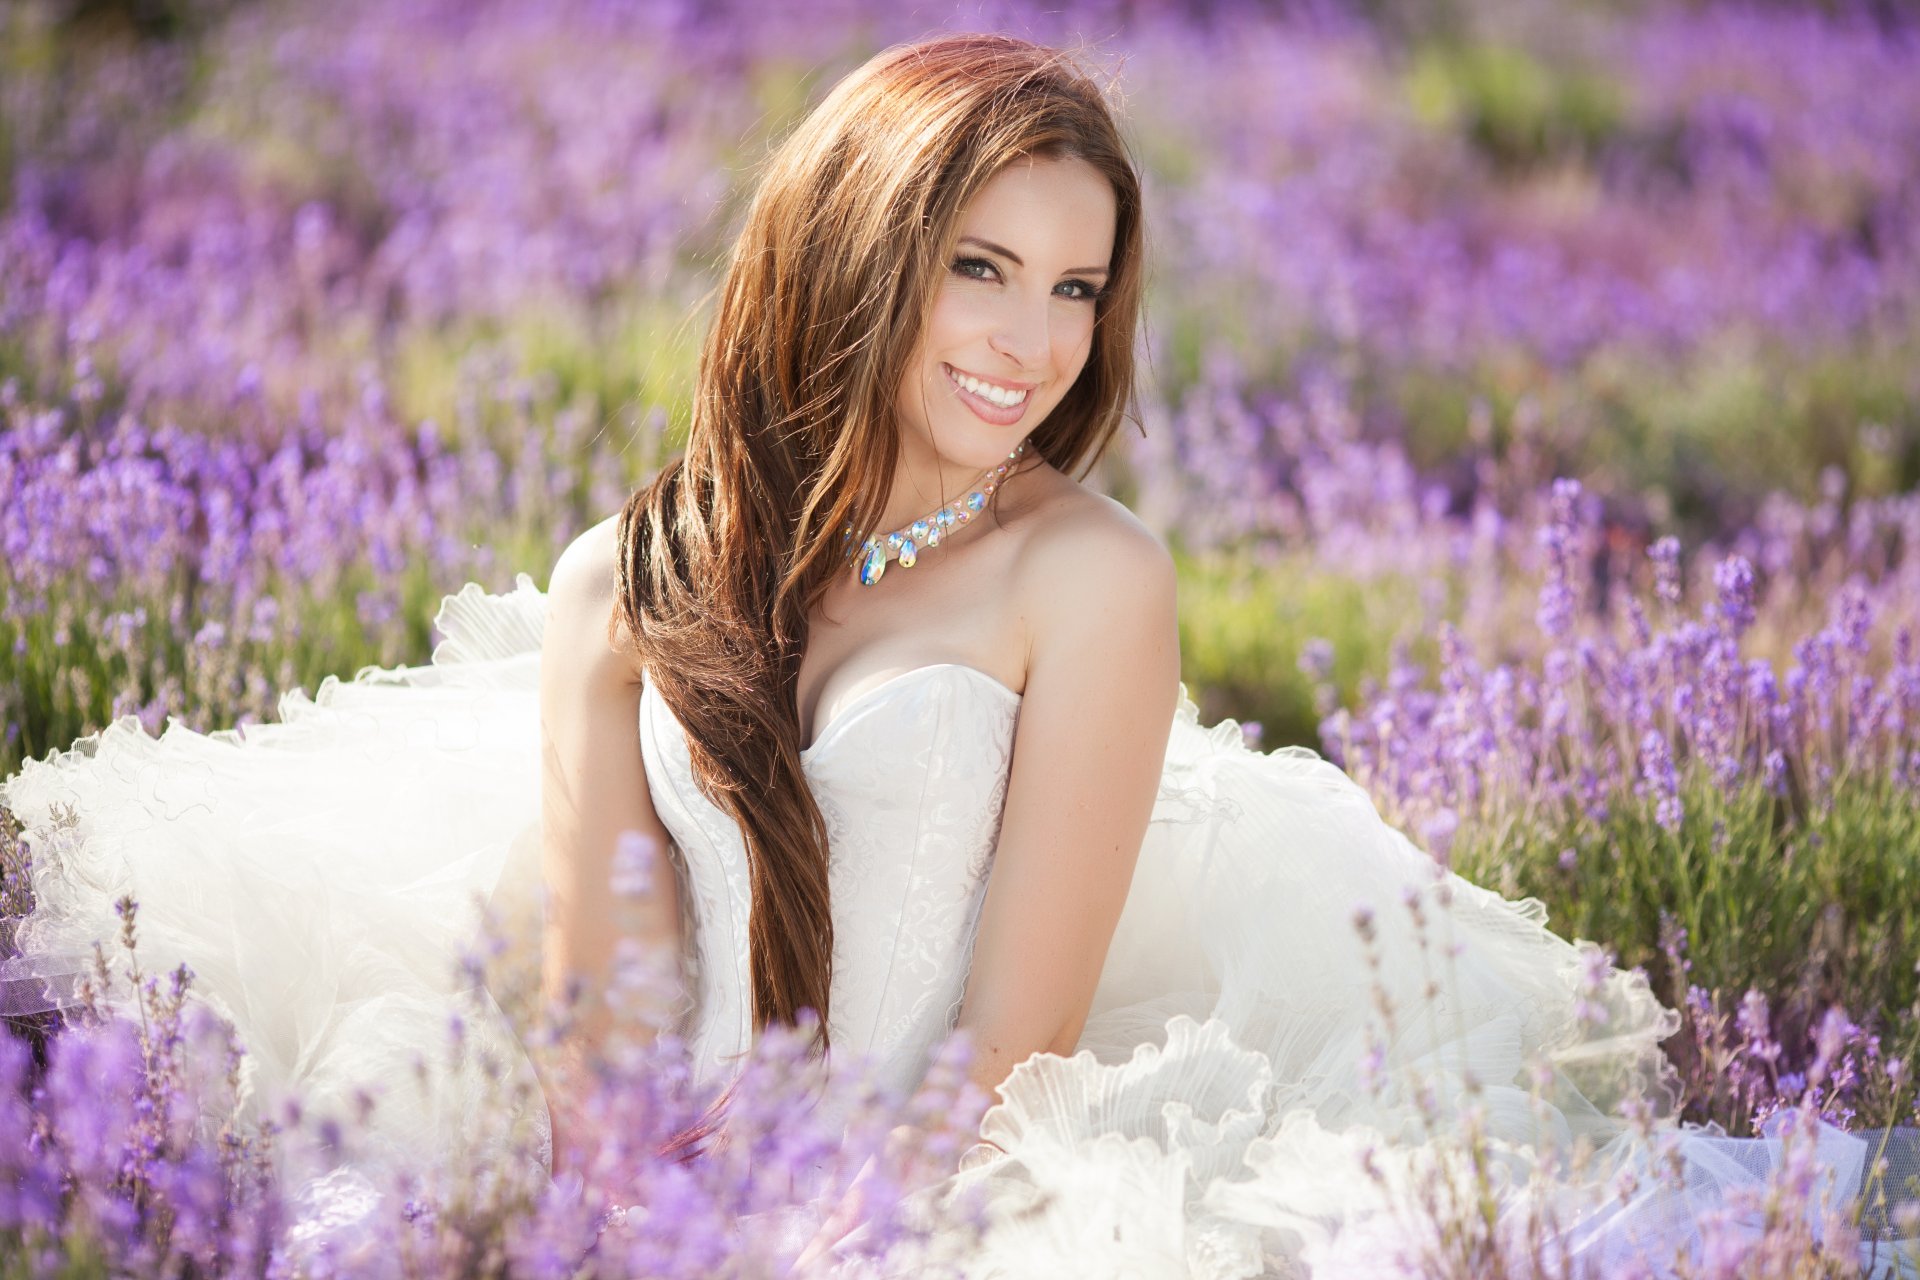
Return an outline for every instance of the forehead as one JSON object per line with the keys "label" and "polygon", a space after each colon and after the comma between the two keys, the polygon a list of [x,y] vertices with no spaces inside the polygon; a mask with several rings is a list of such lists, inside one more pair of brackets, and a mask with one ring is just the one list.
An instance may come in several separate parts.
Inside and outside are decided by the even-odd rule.
{"label": "forehead", "polygon": [[1117,221],[1117,202],[1111,183],[1090,163],[1077,158],[1028,158],[1011,162],[989,179],[962,213],[959,233],[988,239],[1013,251],[1031,267],[1046,265],[1057,267],[1105,265],[1111,256]]}

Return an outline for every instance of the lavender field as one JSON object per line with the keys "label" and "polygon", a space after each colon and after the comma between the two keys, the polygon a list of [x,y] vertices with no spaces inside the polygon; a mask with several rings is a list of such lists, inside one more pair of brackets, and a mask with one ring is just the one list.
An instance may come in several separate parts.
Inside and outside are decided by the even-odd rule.
{"label": "lavender field", "polygon": [[[1183,675],[1206,720],[1232,715],[1261,746],[1310,745],[1343,765],[1433,855],[1506,894],[1541,898],[1557,931],[1598,941],[1681,1012],[1682,1115],[1747,1135],[1789,1107],[1856,1129],[1920,1122],[1910,1066],[1920,1055],[1920,24],[1874,4],[1167,4],[1072,0],[1054,7],[648,0],[355,0],[322,4],[118,6],[23,0],[0,10],[0,775],[125,716],[205,730],[273,718],[280,692],[364,667],[427,661],[436,602],[470,580],[503,591],[621,503],[682,438],[707,297],[760,158],[837,77],[886,44],[954,26],[1077,44],[1112,73],[1147,181],[1150,275],[1141,421],[1092,477],[1160,530],[1181,563]],[[191,1132],[191,1097],[234,1087],[218,1032],[160,978],[144,1034],[110,1021],[0,1038],[0,1275],[268,1274],[281,1219],[255,1135]],[[645,1141],[701,1110],[635,1060],[609,1080],[606,1108],[637,1136],[606,1167],[675,1209],[675,1231],[614,1244],[590,1206],[499,1183],[408,1220],[419,1274],[570,1275],[598,1231],[602,1274],[784,1274],[724,1223],[777,1208],[824,1138],[794,1131],[757,1171],[673,1172]],[[1787,1226],[1758,1253],[1702,1262],[1699,1275],[1841,1275],[1843,1250]],[[0,913],[26,910],[25,848],[1,835]],[[943,1114],[973,1105],[946,1076],[898,1107]],[[782,1133],[779,1086],[751,1123]],[[121,1081],[124,1106],[95,1107],[100,1079]],[[876,1249],[913,1235],[889,1220]]]}

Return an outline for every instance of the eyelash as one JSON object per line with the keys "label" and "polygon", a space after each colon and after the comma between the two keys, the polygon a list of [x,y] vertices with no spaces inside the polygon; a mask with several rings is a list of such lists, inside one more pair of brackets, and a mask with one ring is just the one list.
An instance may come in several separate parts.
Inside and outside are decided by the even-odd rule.
{"label": "eyelash", "polygon": [[[955,260],[952,269],[965,278],[978,280],[986,278],[962,269],[971,266],[981,266],[997,272],[996,266],[988,260],[975,257],[963,257]],[[1098,288],[1083,280],[1076,279],[1061,282],[1078,286],[1086,292],[1069,299],[1077,301],[1097,302],[1106,295],[1105,287]]]}

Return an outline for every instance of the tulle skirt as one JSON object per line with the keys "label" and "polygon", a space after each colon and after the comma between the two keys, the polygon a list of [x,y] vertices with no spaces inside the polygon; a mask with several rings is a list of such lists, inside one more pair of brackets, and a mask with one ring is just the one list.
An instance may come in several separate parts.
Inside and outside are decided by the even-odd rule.
{"label": "tulle skirt", "polygon": [[[1405,1276],[1460,1248],[1460,1224],[1559,1266],[1542,1274],[1657,1274],[1759,1234],[1763,1214],[1747,1200],[1796,1158],[1813,1204],[1843,1210],[1863,1191],[1876,1153],[1892,1162],[1890,1188],[1920,1171],[1913,1134],[1853,1136],[1823,1124],[1748,1140],[1671,1125],[1672,1083],[1658,1044],[1678,1026],[1639,977],[1550,932],[1539,903],[1508,901],[1445,872],[1387,823],[1342,771],[1307,751],[1251,752],[1233,723],[1203,729],[1183,698],[1132,887],[1075,1056],[1038,1055],[1014,1070],[959,1174],[923,1198],[985,1193],[994,1226],[966,1266],[975,1276]],[[478,941],[482,914],[537,928],[538,658],[545,599],[524,575],[515,591],[493,596],[472,585],[445,601],[435,624],[445,638],[428,666],[369,671],[282,698],[279,723],[202,736],[176,724],[154,739],[130,717],[7,780],[0,794],[31,840],[36,905],[0,974],[6,1012],[73,1004],[103,942],[119,934],[116,900],[136,898],[141,966],[152,972],[188,965],[197,994],[230,1022],[247,1051],[251,1100],[296,1094],[308,1105],[350,1114],[369,1090],[379,1093],[352,1169],[323,1171],[330,1187],[377,1165],[446,1158],[470,1138],[477,1095],[407,1088],[421,1061],[441,1053],[455,1019],[531,1079],[508,1020],[460,957]],[[1860,1246],[1881,1273],[1915,1275],[1911,1242]],[[536,1091],[516,1131],[538,1149],[546,1118]]]}

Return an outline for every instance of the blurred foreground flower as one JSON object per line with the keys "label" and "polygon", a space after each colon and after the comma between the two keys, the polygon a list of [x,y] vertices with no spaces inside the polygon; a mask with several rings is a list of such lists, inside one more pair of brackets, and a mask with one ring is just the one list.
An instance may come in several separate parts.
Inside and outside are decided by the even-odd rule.
{"label": "blurred foreground flower", "polygon": [[[966,1078],[967,1044],[958,1036],[941,1050],[921,1087],[909,1095],[878,1085],[862,1060],[810,1056],[808,1026],[769,1030],[726,1090],[693,1080],[684,1044],[660,1029],[654,1014],[672,1003],[647,989],[669,970],[643,955],[620,967],[624,1006],[639,1013],[586,1061],[589,1090],[573,1107],[591,1128],[581,1167],[550,1180],[544,1126],[516,1123],[545,1106],[502,1057],[501,1014],[484,985],[471,987],[454,1012],[442,1060],[418,1063],[416,1080],[374,1080],[343,1115],[252,1093],[245,1050],[197,993],[185,968],[161,978],[138,967],[136,903],[123,899],[119,959],[102,946],[79,1003],[35,1040],[0,1036],[0,1249],[28,1263],[23,1275],[69,1275],[95,1267],[122,1276],[686,1277],[857,1274],[866,1266],[941,1274],[983,1229],[975,1207],[915,1193],[951,1171],[976,1130],[985,1101]],[[413,1166],[361,1141],[385,1088],[452,1089],[462,1130],[450,1161]],[[535,1058],[567,1048],[570,1009],[557,1009],[524,1035]],[[856,1207],[816,1264],[796,1272],[795,1261],[829,1215]],[[624,850],[622,890],[644,894],[651,878],[644,849]],[[25,849],[0,832],[0,867],[9,891],[19,888]],[[463,970],[482,974],[512,948],[485,937]]]}

